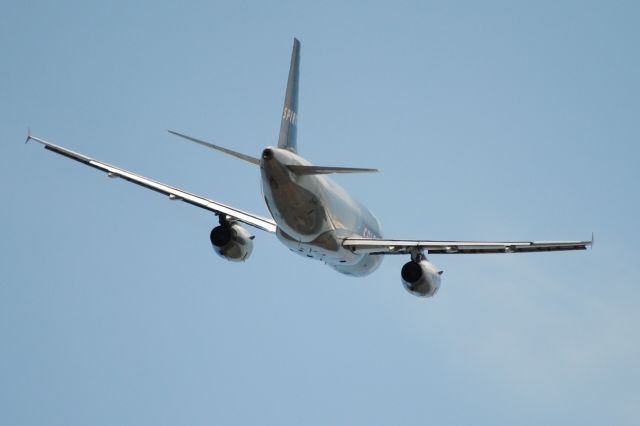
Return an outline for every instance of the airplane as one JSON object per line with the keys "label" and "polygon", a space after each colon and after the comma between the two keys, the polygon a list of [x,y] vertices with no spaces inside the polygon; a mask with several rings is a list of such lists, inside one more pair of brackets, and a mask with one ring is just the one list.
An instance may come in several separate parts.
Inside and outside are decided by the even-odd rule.
{"label": "airplane", "polygon": [[322,261],[340,273],[351,276],[365,276],[378,269],[384,255],[407,255],[411,258],[401,269],[401,280],[406,290],[415,296],[433,297],[440,287],[442,272],[427,259],[427,254],[462,254],[507,253],[582,250],[593,245],[593,233],[590,241],[522,241],[508,242],[408,240],[384,239],[379,220],[364,206],[356,201],[327,175],[333,174],[377,172],[377,169],[322,166],[314,165],[299,154],[297,145],[298,89],[301,45],[298,39],[294,38],[279,136],[277,146],[264,147],[259,158],[241,153],[177,132],[169,130],[172,134],[250,163],[260,168],[263,197],[272,218],[265,218],[153,180],[62,147],[32,135],[30,129],[26,142],[33,140],[43,145],[48,150],[107,173],[110,178],[119,178],[163,194],[173,200],[179,200],[214,213],[220,223],[210,231],[210,240],[216,253],[228,261],[246,261],[252,253],[254,236],[241,225],[247,225],[274,234],[290,250],[300,255]]}

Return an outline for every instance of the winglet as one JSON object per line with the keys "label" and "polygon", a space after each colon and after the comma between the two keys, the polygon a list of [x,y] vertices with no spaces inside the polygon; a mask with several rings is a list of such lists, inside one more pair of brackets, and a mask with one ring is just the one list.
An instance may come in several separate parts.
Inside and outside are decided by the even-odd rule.
{"label": "winglet", "polygon": [[592,234],[590,244],[589,244],[591,249],[593,249],[594,243],[594,233],[592,230]]}
{"label": "winglet", "polygon": [[25,143],[27,143],[31,140],[33,140],[46,146],[52,145],[54,145],[49,142],[45,140],[38,137],[32,135],[29,128],[28,133],[28,135],[26,140]]}
{"label": "winglet", "polygon": [[50,142],[47,141],[32,135],[32,134],[29,127],[28,129],[28,133],[27,137],[25,141],[25,144],[32,140],[33,140],[42,144],[46,146],[46,145],[50,145]]}

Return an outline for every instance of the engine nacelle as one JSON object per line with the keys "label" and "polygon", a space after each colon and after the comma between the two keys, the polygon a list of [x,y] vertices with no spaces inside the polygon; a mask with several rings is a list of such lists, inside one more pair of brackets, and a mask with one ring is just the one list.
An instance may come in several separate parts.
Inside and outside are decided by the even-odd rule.
{"label": "engine nacelle", "polygon": [[417,262],[412,260],[404,265],[401,271],[402,282],[407,291],[416,296],[423,297],[431,297],[435,295],[440,286],[441,274],[435,266],[426,260],[421,260]]}
{"label": "engine nacelle", "polygon": [[231,224],[224,224],[213,228],[210,234],[210,239],[216,253],[220,256],[228,260],[237,262],[246,260],[252,252],[253,248],[253,236],[246,230],[238,224],[233,223]]}

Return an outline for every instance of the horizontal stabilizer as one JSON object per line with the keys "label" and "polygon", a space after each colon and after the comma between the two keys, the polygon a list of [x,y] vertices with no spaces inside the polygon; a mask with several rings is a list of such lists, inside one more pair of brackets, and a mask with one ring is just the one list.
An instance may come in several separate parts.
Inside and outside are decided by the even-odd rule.
{"label": "horizontal stabilizer", "polygon": [[288,169],[295,174],[300,176],[307,175],[327,174],[340,173],[357,173],[378,172],[378,169],[364,168],[333,167],[317,166],[295,165],[287,165]]}
{"label": "horizontal stabilizer", "polygon": [[222,147],[213,144],[193,137],[189,136],[170,130],[167,131],[172,134],[183,138],[199,144],[212,149],[217,150],[231,156],[238,158],[256,165],[260,165],[260,159],[244,154]]}

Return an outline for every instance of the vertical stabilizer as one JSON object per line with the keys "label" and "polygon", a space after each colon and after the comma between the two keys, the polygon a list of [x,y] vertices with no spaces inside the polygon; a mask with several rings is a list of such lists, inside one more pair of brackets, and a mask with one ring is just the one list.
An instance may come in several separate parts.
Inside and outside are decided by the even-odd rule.
{"label": "vertical stabilizer", "polygon": [[278,143],[278,147],[288,149],[295,152],[297,151],[297,129],[298,107],[298,89],[299,75],[300,53],[300,42],[295,37],[293,47],[287,85]]}

